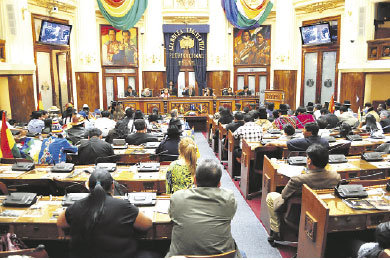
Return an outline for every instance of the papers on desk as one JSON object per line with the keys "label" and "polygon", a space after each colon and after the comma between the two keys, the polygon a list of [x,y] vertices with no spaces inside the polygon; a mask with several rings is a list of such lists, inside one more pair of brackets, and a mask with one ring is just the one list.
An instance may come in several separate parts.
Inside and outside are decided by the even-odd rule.
{"label": "papers on desk", "polygon": [[61,180],[67,178],[67,175],[68,177],[69,173],[53,173],[51,172],[47,174],[42,177],[43,178],[52,179],[56,179]]}
{"label": "papers on desk", "polygon": [[12,165],[8,165],[6,166],[0,166],[0,172],[7,171],[11,171],[12,169]]}
{"label": "papers on desk", "polygon": [[159,179],[160,173],[158,172],[140,172],[133,175],[134,180],[135,179]]}
{"label": "papers on desk", "polygon": [[380,162],[368,162],[372,165],[376,167],[381,169],[385,169],[390,168],[390,162],[382,161],[378,161]]}
{"label": "papers on desk", "polygon": [[152,207],[139,207],[139,211],[141,212],[148,217],[153,220],[154,218],[154,208]]}
{"label": "papers on desk", "polygon": [[340,163],[338,164],[329,164],[329,169],[333,171],[337,171],[352,170],[360,170],[360,168],[350,163]]}
{"label": "papers on desk", "polygon": [[168,200],[157,200],[155,207],[156,208],[156,212],[162,213],[164,214],[168,214],[168,210],[170,205],[170,200],[166,199]]}
{"label": "papers on desk", "polygon": [[326,199],[333,199],[336,197],[331,193],[327,193],[329,194],[322,194],[318,195],[319,198],[323,200]]}
{"label": "papers on desk", "polygon": [[18,177],[26,172],[20,171],[5,171],[1,173],[0,174],[0,178],[14,178]]}
{"label": "papers on desk", "polygon": [[9,209],[2,211],[0,214],[0,219],[1,217],[6,218],[16,218],[22,215],[25,211],[26,210],[7,210]]}
{"label": "papers on desk", "polygon": [[278,167],[277,171],[278,173],[288,177],[290,178],[302,174],[302,173],[305,168],[304,166],[295,166],[283,164],[279,169]]}

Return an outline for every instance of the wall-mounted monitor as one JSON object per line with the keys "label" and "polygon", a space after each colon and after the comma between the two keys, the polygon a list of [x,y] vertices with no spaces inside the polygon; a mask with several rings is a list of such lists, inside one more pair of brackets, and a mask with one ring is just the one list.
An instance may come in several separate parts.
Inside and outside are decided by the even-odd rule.
{"label": "wall-mounted monitor", "polygon": [[55,22],[48,21],[46,20],[42,20],[41,28],[39,37],[39,41],[40,43],[56,45],[69,45],[71,29],[72,29],[72,25],[63,24]]}
{"label": "wall-mounted monitor", "polygon": [[303,45],[316,45],[327,44],[332,43],[332,37],[329,23],[322,23],[320,24],[316,24],[304,26],[300,27],[301,36]]}

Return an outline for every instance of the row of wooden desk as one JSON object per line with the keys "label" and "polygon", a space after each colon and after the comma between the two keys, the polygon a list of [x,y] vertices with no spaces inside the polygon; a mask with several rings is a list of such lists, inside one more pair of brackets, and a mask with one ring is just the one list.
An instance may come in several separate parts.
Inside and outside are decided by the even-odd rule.
{"label": "row of wooden desk", "polygon": [[[87,172],[92,172],[95,166],[93,165],[75,166],[75,169],[69,173],[54,173],[50,172],[51,166],[43,165],[36,165],[36,168],[30,171],[24,172],[11,171],[12,166],[1,164],[0,167],[0,181],[4,183],[9,187],[22,187],[25,185],[38,186],[45,186],[46,184],[49,194],[51,185],[54,181],[65,188],[77,183],[83,184],[88,180],[90,173]],[[128,192],[157,192],[158,194],[162,194],[166,192],[166,178],[165,176],[168,165],[160,165],[160,172],[137,172],[136,166],[117,166],[116,171],[112,173],[113,178],[127,189]]]}
{"label": "row of wooden desk", "polygon": [[[35,205],[25,208],[20,208],[0,206],[0,229],[4,232],[8,232],[15,233],[20,239],[37,240],[57,240],[70,239],[61,229],[57,228],[57,217],[65,209],[62,205],[62,201],[63,197],[57,197],[52,196],[48,197],[40,197]],[[171,235],[172,227],[171,221],[167,213],[170,200],[170,196],[159,196],[155,206],[139,207],[140,211],[152,219],[153,227],[145,233],[137,233],[137,237],[140,239],[155,240],[170,239]],[[4,200],[5,196],[0,196],[0,202]]]}

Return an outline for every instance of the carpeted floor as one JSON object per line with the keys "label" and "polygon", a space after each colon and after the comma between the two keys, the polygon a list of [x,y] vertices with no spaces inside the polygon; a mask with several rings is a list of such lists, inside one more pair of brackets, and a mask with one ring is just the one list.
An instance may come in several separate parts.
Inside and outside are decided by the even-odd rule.
{"label": "carpeted floor", "polygon": [[[232,234],[240,250],[244,251],[248,258],[280,258],[281,255],[277,249],[270,246],[267,240],[268,236],[263,226],[259,220],[260,206],[260,198],[255,198],[250,201],[251,206],[245,201],[242,195],[230,177],[226,170],[223,170],[221,182],[222,187],[228,189],[233,190],[237,201],[237,211],[232,223]],[[200,160],[205,159],[213,159],[219,161],[207,143],[206,134],[197,132],[195,134],[195,140],[198,146],[201,157]]]}

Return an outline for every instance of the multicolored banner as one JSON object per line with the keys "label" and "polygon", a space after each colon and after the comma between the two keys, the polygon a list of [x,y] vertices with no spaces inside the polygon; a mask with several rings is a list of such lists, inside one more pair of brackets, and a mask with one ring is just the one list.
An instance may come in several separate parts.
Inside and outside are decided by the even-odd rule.
{"label": "multicolored banner", "polygon": [[0,154],[0,158],[19,158],[21,157],[20,152],[18,148],[11,132],[6,123],[6,116],[4,111],[2,117],[1,139],[0,146],[1,144]]}
{"label": "multicolored banner", "polygon": [[98,5],[100,10],[102,14],[105,18],[111,25],[117,29],[122,30],[128,30],[133,27],[139,20],[142,16],[148,4],[148,0],[97,0]]}
{"label": "multicolored banner", "polygon": [[271,11],[273,7],[273,0],[260,0],[256,1],[242,0],[221,0],[222,6],[225,12],[226,17],[233,26],[240,29],[253,29],[259,27],[266,19]]}

